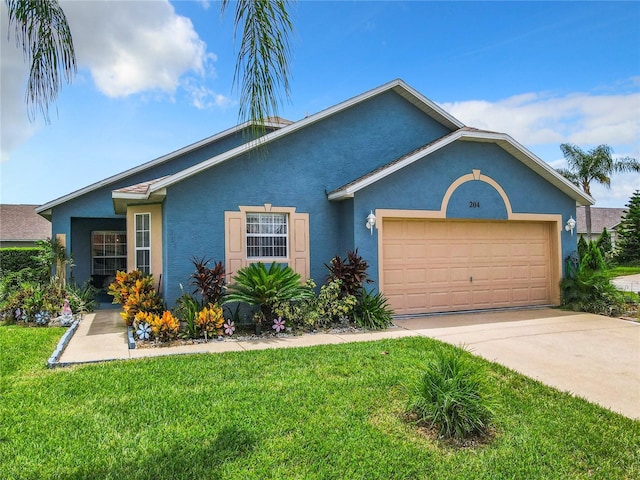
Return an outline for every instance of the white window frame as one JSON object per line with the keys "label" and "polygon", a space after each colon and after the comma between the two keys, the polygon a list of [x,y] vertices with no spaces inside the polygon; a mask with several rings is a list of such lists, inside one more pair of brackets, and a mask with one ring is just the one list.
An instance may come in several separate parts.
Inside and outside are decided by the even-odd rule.
{"label": "white window frame", "polygon": [[[151,212],[143,212],[141,213],[135,213],[134,218],[134,255],[135,269],[142,271],[143,274],[151,274]],[[138,260],[138,252],[148,252],[148,265],[139,265]],[[147,217],[148,221],[148,229],[144,229],[144,223],[142,229],[138,229],[138,217]],[[143,245],[139,245],[138,239],[139,233],[140,233],[146,236],[146,243],[143,238]]]}
{"label": "white window frame", "polygon": [[[103,275],[108,276],[115,275],[117,270],[126,270],[127,266],[127,238],[126,231],[98,230],[91,232],[91,275]],[[100,269],[96,269],[95,261],[99,259],[105,260],[114,259],[115,266],[113,270],[104,268]],[[115,236],[115,243],[106,243],[107,236]],[[105,248],[109,246],[113,246],[113,254],[106,254]],[[97,244],[102,246],[102,255],[96,255]],[[95,242],[97,234],[102,236],[103,241],[99,244]],[[117,240],[121,237],[125,239],[123,243]],[[120,260],[122,269],[118,265],[118,260]],[[124,253],[118,254],[118,250]]]}
{"label": "white window frame", "polygon": [[[247,260],[254,261],[261,259],[279,260],[286,261],[289,257],[290,235],[289,214],[282,212],[247,212],[245,216],[245,232],[246,256]],[[283,249],[285,255],[266,254],[268,249]],[[257,240],[261,243],[265,240],[272,239],[271,244],[260,244],[256,245],[251,239]],[[285,222],[278,222],[268,221],[279,217],[283,218]],[[276,232],[275,230],[284,228],[284,232]],[[277,245],[283,241],[284,239],[284,245]],[[259,222],[250,221],[255,218]],[[250,249],[258,249],[257,253]]]}

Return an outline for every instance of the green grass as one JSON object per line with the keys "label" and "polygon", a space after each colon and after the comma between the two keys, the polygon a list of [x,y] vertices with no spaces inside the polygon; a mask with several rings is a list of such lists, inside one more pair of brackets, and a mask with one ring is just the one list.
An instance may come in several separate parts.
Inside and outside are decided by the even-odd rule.
{"label": "green grass", "polygon": [[607,274],[610,278],[614,278],[620,276],[640,274],[640,266],[618,266],[607,270]]}
{"label": "green grass", "polygon": [[2,376],[0,410],[0,478],[128,479],[305,478],[367,479],[464,478],[475,479],[640,478],[640,423],[544,386],[500,366],[472,357],[470,361],[484,364],[497,402],[495,409],[495,435],[492,444],[459,450],[429,438],[403,419],[410,389],[420,377],[422,368],[438,348],[453,348],[425,338],[410,338],[369,343],[211,355],[181,356],[87,365],[63,369],[47,370],[44,365],[62,331],[0,326],[0,344]]}

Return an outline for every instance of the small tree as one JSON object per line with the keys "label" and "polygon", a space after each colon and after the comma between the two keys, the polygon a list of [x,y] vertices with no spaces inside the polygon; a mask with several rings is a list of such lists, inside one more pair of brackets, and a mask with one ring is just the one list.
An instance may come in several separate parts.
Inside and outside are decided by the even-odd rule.
{"label": "small tree", "polygon": [[636,190],[632,195],[628,203],[626,204],[627,210],[618,228],[617,256],[619,262],[627,264],[637,263],[640,264],[640,190]]}
{"label": "small tree", "polygon": [[597,245],[605,259],[608,258],[612,251],[612,246],[611,237],[609,233],[605,227],[597,241]]}

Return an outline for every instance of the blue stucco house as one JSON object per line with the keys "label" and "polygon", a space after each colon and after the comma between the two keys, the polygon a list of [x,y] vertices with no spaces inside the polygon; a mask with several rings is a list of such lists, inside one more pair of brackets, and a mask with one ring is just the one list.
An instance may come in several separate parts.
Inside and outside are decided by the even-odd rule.
{"label": "blue stucco house", "polygon": [[369,263],[373,287],[384,292],[399,315],[519,306],[559,304],[563,259],[575,250],[577,234],[566,228],[568,220],[576,218],[576,206],[592,204],[593,200],[508,135],[469,128],[401,80],[395,80],[296,122],[270,118],[264,136],[251,140],[249,124],[240,125],[40,206],[37,213],[51,220],[53,232],[76,260],[72,275],[78,283],[91,278],[98,285],[108,282],[117,270],[139,269],[153,274],[167,303],[172,305],[193,271],[193,256],[223,260],[229,274],[254,261],[287,263],[304,277],[323,282],[327,273],[324,265],[332,257],[356,249]]}

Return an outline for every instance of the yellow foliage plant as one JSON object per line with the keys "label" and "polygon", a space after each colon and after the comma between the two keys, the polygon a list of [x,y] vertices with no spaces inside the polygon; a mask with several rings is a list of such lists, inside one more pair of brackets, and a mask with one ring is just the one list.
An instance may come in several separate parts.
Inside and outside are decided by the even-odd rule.
{"label": "yellow foliage plant", "polygon": [[223,312],[222,308],[215,304],[210,304],[199,312],[195,320],[196,326],[201,330],[205,337],[205,339],[208,339],[208,335],[215,332],[217,335],[221,335],[224,322]]}

